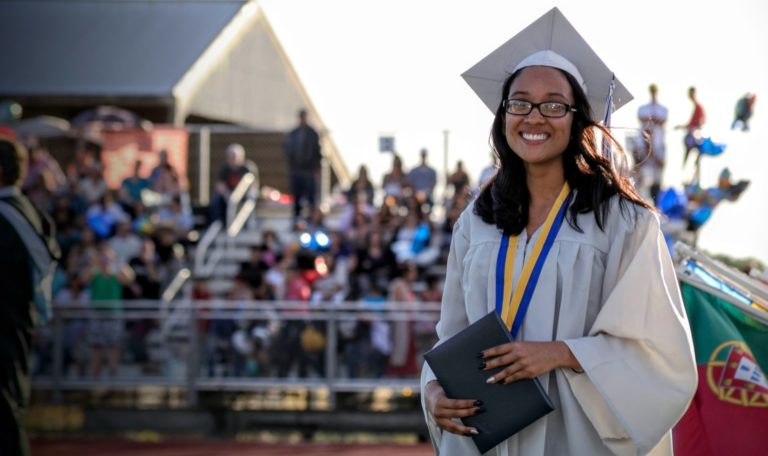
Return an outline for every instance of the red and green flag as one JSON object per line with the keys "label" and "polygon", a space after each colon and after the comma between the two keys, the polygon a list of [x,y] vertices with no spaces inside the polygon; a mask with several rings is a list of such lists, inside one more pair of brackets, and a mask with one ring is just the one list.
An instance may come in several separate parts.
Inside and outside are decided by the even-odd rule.
{"label": "red and green flag", "polygon": [[676,456],[758,455],[768,454],[768,379],[765,374],[768,368],[768,313],[756,309],[754,313],[747,310],[749,303],[740,306],[694,285],[682,282],[681,289],[691,328],[699,376],[697,392],[689,408],[674,430],[674,444]]}

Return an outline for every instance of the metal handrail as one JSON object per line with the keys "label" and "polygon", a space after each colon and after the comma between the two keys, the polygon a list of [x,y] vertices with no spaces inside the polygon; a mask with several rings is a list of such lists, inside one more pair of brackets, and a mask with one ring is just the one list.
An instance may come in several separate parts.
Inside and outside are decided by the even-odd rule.
{"label": "metal handrail", "polygon": [[[230,237],[236,236],[244,224],[244,220],[249,213],[245,216],[239,215],[244,212],[255,209],[255,201],[258,191],[259,186],[258,169],[255,165],[252,165],[253,172],[244,174],[230,195],[227,202],[227,232]],[[236,230],[231,229],[233,225],[238,218],[244,219]],[[254,205],[249,208],[250,204],[246,204],[238,210],[238,206],[244,199]]]}
{"label": "metal handrail", "polygon": [[768,287],[749,276],[707,256],[702,254],[695,249],[686,244],[681,242],[677,242],[674,247],[675,253],[681,259],[689,258],[694,260],[708,269],[713,271],[722,278],[726,280],[729,285],[737,289],[765,311],[768,311]]}
{"label": "metal handrail", "polygon": [[[339,352],[339,323],[346,321],[422,321],[437,322],[440,303],[420,302],[410,303],[378,302],[371,308],[372,303],[360,302],[332,303],[328,302],[199,300],[178,300],[175,317],[182,317],[183,331],[176,333],[173,340],[162,339],[158,349],[162,351],[161,359],[181,361],[174,366],[162,364],[166,374],[149,376],[132,374],[129,366],[126,375],[104,379],[87,377],[76,378],[66,377],[63,369],[65,324],[105,319],[109,320],[136,321],[146,319],[159,321],[161,325],[169,316],[162,311],[160,301],[120,301],[85,304],[79,303],[55,302],[54,317],[50,324],[54,331],[43,331],[50,335],[54,354],[51,375],[33,377],[33,387],[51,390],[54,397],[60,397],[63,390],[82,390],[97,384],[104,388],[121,389],[148,386],[174,386],[186,389],[190,404],[195,405],[199,391],[254,391],[276,388],[325,388],[331,393],[354,391],[371,391],[377,388],[418,391],[418,377],[395,378],[383,377],[348,378],[339,375],[341,356]],[[199,322],[226,319],[235,321],[258,320],[280,323],[299,320],[325,322],[325,375],[317,377],[290,378],[271,376],[249,377],[211,377],[198,372],[203,363],[197,348],[207,346],[205,337],[213,335],[201,332]]]}
{"label": "metal handrail", "polygon": [[206,264],[205,260],[206,260],[207,253],[213,243],[216,239],[223,226],[222,222],[218,220],[214,220],[210,225],[198,243],[195,249],[194,270],[195,275],[198,275],[199,271],[205,268]]}

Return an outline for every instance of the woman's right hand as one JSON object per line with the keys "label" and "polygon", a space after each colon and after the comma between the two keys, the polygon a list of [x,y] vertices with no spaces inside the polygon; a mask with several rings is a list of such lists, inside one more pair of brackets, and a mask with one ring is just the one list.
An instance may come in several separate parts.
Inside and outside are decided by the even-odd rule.
{"label": "woman's right hand", "polygon": [[483,411],[481,402],[471,399],[451,399],[447,397],[441,385],[436,381],[430,381],[425,388],[425,406],[434,419],[438,427],[444,430],[455,434],[468,436],[479,433],[476,428],[464,426],[458,418],[472,416]]}

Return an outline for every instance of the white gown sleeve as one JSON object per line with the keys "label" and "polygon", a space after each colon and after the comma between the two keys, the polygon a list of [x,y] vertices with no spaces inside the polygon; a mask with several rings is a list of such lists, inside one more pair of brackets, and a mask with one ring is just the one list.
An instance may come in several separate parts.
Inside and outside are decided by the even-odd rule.
{"label": "white gown sleeve", "polygon": [[672,261],[660,230],[658,219],[649,212],[639,208],[634,224],[623,222],[611,236],[611,242],[606,260],[603,290],[604,303],[587,337],[564,340],[585,371],[581,374],[566,368],[564,372],[574,396],[606,445],[616,454],[646,454],[660,442],[684,413],[694,395],[697,383],[697,372],[690,331]]}

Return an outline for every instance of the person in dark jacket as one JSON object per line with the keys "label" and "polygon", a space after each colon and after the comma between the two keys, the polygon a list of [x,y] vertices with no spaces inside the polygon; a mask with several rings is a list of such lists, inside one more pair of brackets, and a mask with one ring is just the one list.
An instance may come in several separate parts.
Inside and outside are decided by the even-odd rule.
{"label": "person in dark jacket", "polygon": [[30,390],[30,349],[35,326],[48,316],[46,310],[40,307],[41,299],[49,306],[50,302],[40,297],[43,269],[50,269],[59,255],[51,220],[22,194],[20,187],[27,169],[28,157],[26,148],[11,139],[0,137],[0,253],[0,288],[2,295],[0,306],[0,454],[6,456],[29,455],[29,447],[23,424],[23,415],[28,402]]}
{"label": "person in dark jacket", "polygon": [[299,111],[299,125],[289,132],[284,142],[283,147],[288,167],[291,191],[294,200],[293,213],[295,223],[302,213],[304,198],[308,209],[307,214],[312,214],[316,203],[317,181],[321,165],[321,157],[319,136],[315,129],[310,126],[307,121],[307,112],[303,109]]}

